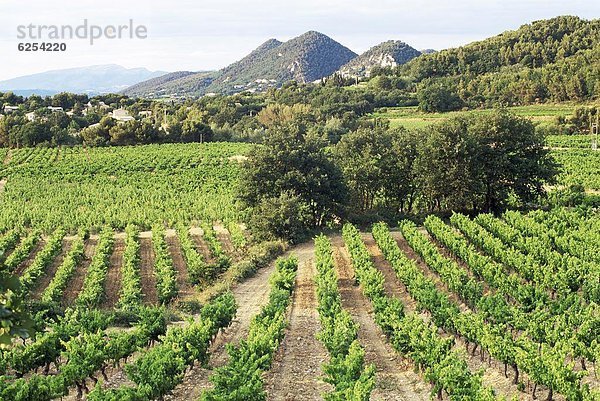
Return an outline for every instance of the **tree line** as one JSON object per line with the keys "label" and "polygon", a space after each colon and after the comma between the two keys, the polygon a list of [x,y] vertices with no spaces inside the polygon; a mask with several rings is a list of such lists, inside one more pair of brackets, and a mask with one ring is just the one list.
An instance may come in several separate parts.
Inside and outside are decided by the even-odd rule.
{"label": "tree line", "polygon": [[[157,101],[131,98],[118,94],[110,94],[91,97],[69,93],[62,93],[44,98],[34,95],[26,98],[9,93],[0,93],[0,113],[3,106],[18,106],[17,110],[10,112],[5,110],[0,122],[0,147],[22,147],[84,144],[90,146],[126,145],[171,142],[201,142],[216,141],[261,142],[269,124],[268,114],[283,106],[294,107],[299,104],[304,106],[306,122],[326,136],[335,139],[356,128],[361,117],[373,112],[377,107],[416,105],[415,95],[398,89],[383,91],[378,87],[371,85],[350,90],[342,86],[334,78],[318,84],[300,84],[292,81],[277,89],[272,89],[265,93],[244,93],[233,95],[206,96],[201,98],[182,101]],[[126,122],[114,120],[109,113],[116,109],[124,109],[135,119]],[[62,110],[48,110],[49,106],[62,108]]]}
{"label": "tree line", "polygon": [[475,212],[486,211],[497,212],[506,208],[535,202],[545,195],[544,183],[552,182],[558,168],[544,146],[544,140],[530,121],[503,110],[498,110],[491,114],[459,116],[421,130],[391,129],[387,127],[360,127],[344,136],[333,145],[297,120],[286,120],[276,124],[266,132],[263,145],[255,148],[243,171],[238,193],[241,203],[248,213],[250,227],[259,235],[299,240],[307,230],[325,226],[347,218],[356,219],[389,217],[404,214],[458,210]]}

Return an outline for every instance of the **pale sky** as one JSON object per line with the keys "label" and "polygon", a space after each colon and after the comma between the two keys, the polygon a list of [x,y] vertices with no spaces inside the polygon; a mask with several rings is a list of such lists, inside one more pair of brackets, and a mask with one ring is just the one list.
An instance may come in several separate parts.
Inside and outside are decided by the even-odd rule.
{"label": "pale sky", "polygon": [[[430,48],[439,49],[457,46],[488,37],[532,21],[567,14],[589,19],[600,18],[600,0],[463,0],[445,1],[423,0],[257,0],[253,1],[225,0],[0,0],[0,80],[49,70],[103,64],[118,64],[129,68],[138,67],[166,71],[189,70],[193,71],[219,69],[239,59],[269,38],[286,40],[310,30],[317,30],[329,36],[358,53],[385,40],[393,39],[402,40],[418,49]],[[145,25],[149,31],[147,39],[100,39],[92,46],[83,39],[65,40],[67,51],[55,53],[27,53],[18,51],[17,26],[22,25],[81,25],[86,18],[89,23],[102,26],[127,24],[131,18],[135,25]]]}

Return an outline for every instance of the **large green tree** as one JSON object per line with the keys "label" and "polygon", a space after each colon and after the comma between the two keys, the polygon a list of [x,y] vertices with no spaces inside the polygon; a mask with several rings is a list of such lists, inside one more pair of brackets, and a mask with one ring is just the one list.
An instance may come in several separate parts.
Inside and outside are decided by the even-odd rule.
{"label": "large green tree", "polygon": [[476,170],[475,157],[477,146],[475,138],[471,137],[468,132],[469,120],[465,118],[455,118],[430,127],[421,133],[417,151],[418,155],[415,164],[414,175],[415,183],[419,188],[419,193],[421,201],[428,210],[461,209],[468,209],[475,208],[479,200],[475,194],[476,187],[474,170]]}
{"label": "large green tree", "polygon": [[401,129],[395,129],[392,144],[391,153],[393,157],[389,164],[384,165],[382,169],[385,179],[385,185],[383,189],[383,195],[387,205],[396,211],[405,212],[411,211],[418,195],[418,183],[415,177],[415,161],[417,157],[417,145],[420,139],[418,135],[414,132]]}
{"label": "large green tree", "polygon": [[487,211],[498,211],[503,208],[512,194],[521,202],[531,202],[544,193],[544,184],[552,181],[557,172],[557,166],[546,149],[544,139],[535,129],[531,121],[502,110],[487,116],[474,117],[469,125],[469,133],[478,143],[473,173],[478,186],[477,191],[483,198],[482,208]]}
{"label": "large green tree", "polygon": [[307,211],[306,228],[319,227],[342,213],[346,192],[341,173],[327,152],[322,141],[317,136],[307,135],[301,123],[294,121],[270,129],[266,134],[263,145],[256,147],[250,155],[243,171],[239,186],[239,197],[246,208],[254,211],[264,199],[278,198],[285,192],[290,197],[297,196]]}
{"label": "large green tree", "polygon": [[361,128],[344,136],[335,147],[334,152],[336,161],[342,170],[345,181],[353,198],[351,204],[354,208],[364,211],[371,209],[377,205],[392,207],[396,210],[401,210],[411,206],[414,200],[415,188],[412,177],[413,164],[416,154],[414,135],[405,130],[390,130],[386,128]]}
{"label": "large green tree", "polygon": [[437,80],[426,80],[419,88],[418,95],[419,107],[422,111],[429,112],[446,112],[460,109],[464,104],[452,84],[440,79]]}
{"label": "large green tree", "polygon": [[423,139],[419,145],[416,166],[416,178],[422,198],[430,208],[444,210],[457,209],[496,212],[506,207],[509,199],[513,198],[520,203],[530,202],[544,194],[544,183],[551,182],[556,174],[556,166],[548,151],[544,147],[544,138],[536,132],[532,122],[503,110],[498,110],[490,114],[479,115],[475,114],[467,117],[458,117],[433,126],[423,133]]}

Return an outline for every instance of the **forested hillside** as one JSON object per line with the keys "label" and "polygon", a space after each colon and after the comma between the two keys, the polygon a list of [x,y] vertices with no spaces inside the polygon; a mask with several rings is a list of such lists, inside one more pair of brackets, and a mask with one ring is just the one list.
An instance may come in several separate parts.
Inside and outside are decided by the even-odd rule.
{"label": "forested hillside", "polygon": [[421,56],[398,68],[392,74],[409,80],[417,85],[417,91],[421,92],[422,104],[438,100],[440,104],[431,106],[432,111],[445,111],[467,106],[475,107],[483,105],[504,104],[524,104],[541,101],[580,101],[595,98],[600,94],[600,20],[586,20],[571,16],[561,16],[552,19],[533,22],[514,31],[508,31],[494,37],[460,47]]}
{"label": "forested hillside", "polygon": [[420,79],[431,77],[439,77],[463,74],[482,74],[499,71],[502,67],[516,65],[532,68],[538,68],[553,64],[576,54],[580,51],[591,49],[598,44],[600,37],[600,20],[587,21],[573,16],[562,16],[551,19],[538,21],[525,25],[514,31],[508,31],[493,37],[457,48],[445,50],[418,58],[408,64],[402,70]]}

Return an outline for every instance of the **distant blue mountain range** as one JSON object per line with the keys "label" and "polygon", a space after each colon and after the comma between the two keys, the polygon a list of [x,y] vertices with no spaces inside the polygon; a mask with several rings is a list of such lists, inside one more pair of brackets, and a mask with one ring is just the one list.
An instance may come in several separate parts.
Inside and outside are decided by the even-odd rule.
{"label": "distant blue mountain range", "polygon": [[0,91],[11,91],[16,94],[25,96],[36,94],[44,96],[64,92],[96,94],[103,93],[115,93],[140,82],[167,74],[163,71],[150,71],[144,68],[136,68],[128,69],[118,65],[110,64],[50,71],[36,74],[18,77],[0,82]]}

